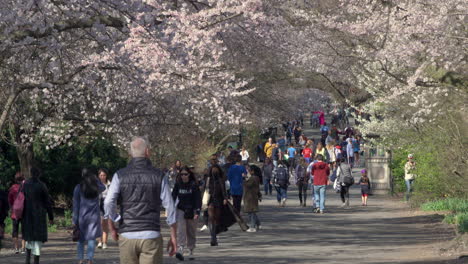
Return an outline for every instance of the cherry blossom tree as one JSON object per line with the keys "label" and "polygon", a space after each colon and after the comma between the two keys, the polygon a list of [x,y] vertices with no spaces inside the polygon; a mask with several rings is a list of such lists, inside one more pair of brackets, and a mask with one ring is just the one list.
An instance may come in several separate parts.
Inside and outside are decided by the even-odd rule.
{"label": "cherry blossom tree", "polygon": [[0,28],[2,32],[0,47],[0,59],[2,63],[0,78],[2,87],[0,97],[5,101],[0,118],[0,132],[7,124],[15,132],[21,160],[25,164],[32,160],[32,143],[38,140],[51,147],[67,143],[71,137],[101,130],[110,133],[123,142],[132,134],[154,129],[158,126],[176,125],[182,120],[187,120],[206,130],[240,122],[243,114],[237,99],[254,89],[242,89],[247,83],[245,79],[237,78],[235,74],[221,59],[226,49],[219,34],[228,31],[232,23],[251,26],[260,22],[261,18],[260,1],[104,1],[19,1],[1,0],[2,8],[0,15]]}

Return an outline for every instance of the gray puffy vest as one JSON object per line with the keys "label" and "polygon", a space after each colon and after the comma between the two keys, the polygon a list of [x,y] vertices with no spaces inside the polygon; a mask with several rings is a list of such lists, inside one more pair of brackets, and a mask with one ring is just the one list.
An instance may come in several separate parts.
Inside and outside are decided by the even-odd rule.
{"label": "gray puffy vest", "polygon": [[119,228],[119,233],[145,231],[160,231],[160,213],[162,201],[160,197],[161,193],[161,185],[163,177],[163,173],[158,169],[153,167],[149,159],[145,158],[133,158],[126,168],[121,169],[117,173],[120,183],[120,192],[119,197],[121,218]]}

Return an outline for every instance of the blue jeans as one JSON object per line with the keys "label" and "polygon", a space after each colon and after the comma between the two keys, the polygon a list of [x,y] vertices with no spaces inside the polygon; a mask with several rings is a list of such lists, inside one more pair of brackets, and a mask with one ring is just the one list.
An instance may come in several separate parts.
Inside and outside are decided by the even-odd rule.
{"label": "blue jeans", "polygon": [[406,188],[407,188],[406,197],[405,196],[406,200],[409,200],[410,193],[412,192],[412,185],[414,181],[414,179],[410,179],[412,180],[405,180]]}
{"label": "blue jeans", "polygon": [[254,212],[250,213],[248,213],[248,215],[250,222],[250,227],[253,228],[258,228],[259,225],[260,227],[260,221],[256,213]]}
{"label": "blue jeans", "polygon": [[277,193],[277,201],[280,202],[283,198],[287,199],[287,185],[286,187],[282,187],[278,186],[276,187]]}
{"label": "blue jeans", "polygon": [[85,259],[92,260],[93,260],[96,244],[96,240],[86,240],[88,241],[78,241],[77,250],[78,260],[83,260],[84,252],[84,246],[85,242],[87,242],[87,258]]}
{"label": "blue jeans", "polygon": [[326,185],[314,185],[314,195],[316,207],[323,211],[325,208],[326,190]]}
{"label": "blue jeans", "polygon": [[272,184],[270,183],[270,179],[265,178],[263,179],[264,189],[265,195],[272,194]]}

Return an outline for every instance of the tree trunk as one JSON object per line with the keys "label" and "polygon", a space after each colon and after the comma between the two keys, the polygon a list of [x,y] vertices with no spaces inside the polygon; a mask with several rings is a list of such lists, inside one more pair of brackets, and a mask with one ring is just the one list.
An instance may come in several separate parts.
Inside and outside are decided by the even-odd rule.
{"label": "tree trunk", "polygon": [[16,150],[17,148],[17,155],[19,160],[21,171],[21,172],[26,178],[30,178],[31,177],[30,172],[31,166],[32,168],[34,161],[34,157],[33,146],[32,144],[24,145],[26,144],[17,143]]}
{"label": "tree trunk", "polygon": [[15,102],[17,97],[19,93],[12,91],[10,95],[8,97],[7,101],[2,110],[2,112],[0,116],[0,133],[2,133],[4,127],[8,119],[8,114],[9,116],[12,107]]}

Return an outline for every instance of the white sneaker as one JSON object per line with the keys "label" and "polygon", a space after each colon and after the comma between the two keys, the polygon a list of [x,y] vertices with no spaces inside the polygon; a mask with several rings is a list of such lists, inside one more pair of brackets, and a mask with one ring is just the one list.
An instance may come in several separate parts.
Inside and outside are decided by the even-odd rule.
{"label": "white sneaker", "polygon": [[282,200],[282,206],[284,207],[286,204],[286,200],[288,199],[284,198]]}
{"label": "white sneaker", "polygon": [[102,248],[102,243],[100,241],[97,246],[97,248]]}
{"label": "white sneaker", "polygon": [[249,232],[256,232],[258,231],[254,228],[250,228],[246,231]]}
{"label": "white sneaker", "polygon": [[263,227],[260,225],[259,225],[257,226],[257,230],[259,230]]}
{"label": "white sneaker", "polygon": [[107,249],[108,247],[106,243],[103,243],[102,245],[102,249]]}
{"label": "white sneaker", "polygon": [[203,226],[204,227],[200,228],[200,232],[202,232],[208,229],[208,226],[207,225],[203,225]]}

